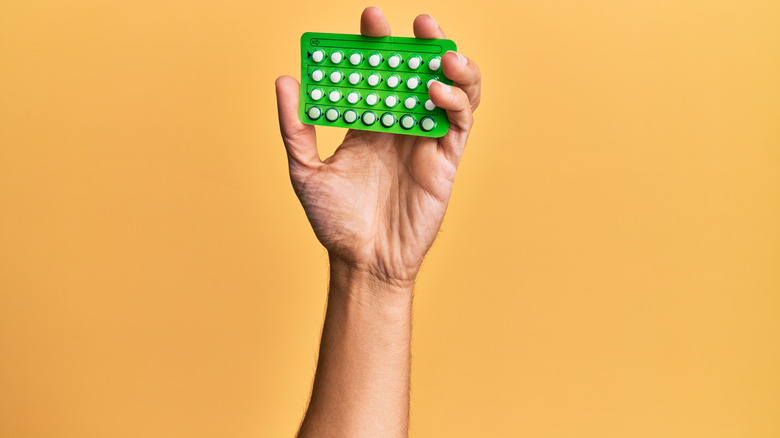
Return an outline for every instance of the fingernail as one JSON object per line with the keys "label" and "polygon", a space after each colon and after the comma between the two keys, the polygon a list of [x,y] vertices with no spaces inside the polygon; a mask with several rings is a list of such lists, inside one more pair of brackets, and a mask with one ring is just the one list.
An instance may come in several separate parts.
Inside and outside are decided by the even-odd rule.
{"label": "fingernail", "polygon": [[464,56],[457,52],[453,51],[447,51],[456,55],[458,55],[457,56],[459,60],[462,65],[466,65],[468,62],[468,61]]}
{"label": "fingernail", "polygon": [[438,25],[435,19],[429,14],[424,14],[427,15],[434,23],[438,28]]}
{"label": "fingernail", "polygon": [[439,82],[443,88],[446,93],[451,93],[452,91],[452,87],[449,85],[445,84],[441,82]]}

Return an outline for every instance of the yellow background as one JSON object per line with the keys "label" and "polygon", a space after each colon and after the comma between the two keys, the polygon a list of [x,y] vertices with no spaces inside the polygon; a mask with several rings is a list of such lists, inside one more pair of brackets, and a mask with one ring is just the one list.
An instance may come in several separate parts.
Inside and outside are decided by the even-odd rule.
{"label": "yellow background", "polygon": [[[412,437],[779,437],[780,428],[780,4],[776,1],[533,1],[396,1],[382,5],[397,35],[410,36],[413,16],[430,11],[463,52],[482,66],[485,92],[443,229],[421,272],[416,293],[413,352]],[[2,0],[0,16],[0,437],[292,437],[305,407],[314,367],[325,301],[326,260],[290,187],[276,121],[273,81],[279,74],[299,74],[298,37],[304,31],[357,33],[362,3],[236,1],[68,1]],[[319,129],[323,157],[331,151],[344,131]]]}

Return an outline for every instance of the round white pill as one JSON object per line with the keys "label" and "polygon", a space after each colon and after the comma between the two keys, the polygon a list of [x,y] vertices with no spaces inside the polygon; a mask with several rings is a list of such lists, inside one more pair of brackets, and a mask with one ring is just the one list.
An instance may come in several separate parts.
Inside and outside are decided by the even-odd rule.
{"label": "round white pill", "polygon": [[314,100],[320,100],[323,96],[323,90],[319,88],[314,88],[310,93],[310,97]]}
{"label": "round white pill", "polygon": [[367,111],[363,113],[362,120],[364,124],[368,126],[373,125],[376,121],[376,115],[371,111]]}
{"label": "round white pill", "polygon": [[391,113],[384,113],[381,119],[381,124],[386,127],[391,127],[395,124],[396,120],[396,117]]}
{"label": "round white pill", "polygon": [[398,99],[396,95],[390,94],[392,95],[388,95],[385,99],[385,104],[389,107],[393,107],[397,105],[398,101]]}
{"label": "round white pill", "polygon": [[344,112],[343,119],[345,122],[350,124],[355,122],[357,119],[358,115],[356,111],[351,109]]}
{"label": "round white pill", "polygon": [[421,129],[426,132],[430,131],[434,129],[436,125],[435,121],[430,117],[424,117],[421,121]]}
{"label": "round white pill", "polygon": [[330,57],[332,63],[337,64],[341,63],[343,59],[343,54],[344,53],[339,50],[332,52],[332,53]]}
{"label": "round white pill", "polygon": [[392,88],[394,88],[398,86],[400,82],[400,77],[397,75],[392,75],[387,78],[387,85]]}
{"label": "round white pill", "polygon": [[310,108],[307,114],[312,120],[314,120],[318,119],[321,115],[322,114],[320,108],[319,108],[315,106]]}
{"label": "round white pill", "polygon": [[388,65],[392,68],[397,68],[400,64],[402,59],[400,55],[396,54],[392,54],[388,59]]}
{"label": "round white pill", "polygon": [[359,65],[362,60],[362,55],[358,52],[354,52],[350,55],[349,60],[349,62],[353,65]]}
{"label": "round white pill", "polygon": [[400,125],[405,129],[411,129],[415,124],[415,120],[414,116],[408,114],[403,116],[400,120]]}
{"label": "round white pill", "polygon": [[406,82],[406,84],[408,88],[413,90],[417,88],[418,87],[420,83],[420,79],[416,76],[411,76],[413,77],[408,78]]}
{"label": "round white pill", "polygon": [[409,68],[414,69],[416,69],[420,67],[421,63],[421,57],[415,55],[408,60],[408,64]]}
{"label": "round white pill", "polygon": [[438,78],[433,78],[429,80],[428,80],[427,84],[427,88],[430,88],[432,84],[433,83],[438,81]]}
{"label": "round white pill", "polygon": [[347,94],[347,101],[351,104],[355,104],[359,101],[360,97],[359,93],[355,91],[353,91]]}
{"label": "round white pill", "polygon": [[311,56],[313,61],[318,63],[323,61],[324,57],[324,52],[321,50],[315,50],[312,54]]}
{"label": "round white pill", "polygon": [[435,71],[439,69],[441,65],[441,59],[438,57],[433,57],[428,61],[428,65],[430,70]]}
{"label": "round white pill", "polygon": [[375,73],[370,75],[369,76],[367,80],[367,81],[370,86],[376,86],[379,84],[380,80],[380,75]]}
{"label": "round white pill", "polygon": [[374,93],[370,93],[372,94],[367,95],[365,99],[366,103],[367,104],[371,106],[377,105],[379,97],[378,94]]}
{"label": "round white pill", "polygon": [[435,109],[436,107],[432,101],[433,100],[427,99],[424,105],[425,109],[431,111]]}
{"label": "round white pill", "polygon": [[337,83],[341,81],[342,79],[342,74],[340,71],[336,70],[337,71],[333,71],[330,75],[330,81],[334,83]]}
{"label": "round white pill", "polygon": [[338,90],[334,90],[330,92],[328,97],[331,102],[338,102],[341,98],[342,96],[340,91]]}
{"label": "round white pill", "polygon": [[371,55],[370,54],[368,61],[371,66],[376,67],[381,63],[382,59],[381,55],[376,53],[375,53]]}
{"label": "round white pill", "polygon": [[332,122],[338,119],[340,114],[339,113],[338,109],[335,108],[331,108],[326,111],[325,116],[327,120]]}
{"label": "round white pill", "polygon": [[411,97],[407,97],[404,101],[404,106],[408,109],[412,109],[417,105],[418,101],[418,99],[414,96],[409,96]]}
{"label": "round white pill", "polygon": [[324,77],[324,73],[322,70],[318,69],[316,70],[314,70],[311,74],[312,80],[316,81],[317,82],[321,81]]}
{"label": "round white pill", "polygon": [[359,84],[362,78],[362,75],[358,72],[354,72],[350,74],[349,73],[348,79],[350,83],[350,84],[355,85]]}

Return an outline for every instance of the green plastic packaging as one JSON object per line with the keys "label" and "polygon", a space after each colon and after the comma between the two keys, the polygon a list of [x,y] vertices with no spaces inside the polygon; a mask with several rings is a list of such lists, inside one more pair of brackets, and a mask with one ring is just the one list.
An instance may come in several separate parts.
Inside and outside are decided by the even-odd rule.
{"label": "green plastic packaging", "polygon": [[441,57],[447,50],[457,51],[454,41],[443,39],[423,39],[403,37],[368,37],[360,35],[306,32],[301,36],[301,96],[299,108],[300,120],[308,124],[430,137],[441,137],[449,130],[449,123],[445,110],[434,106],[427,95],[431,80],[453,85],[452,81],[446,78],[441,68]]}

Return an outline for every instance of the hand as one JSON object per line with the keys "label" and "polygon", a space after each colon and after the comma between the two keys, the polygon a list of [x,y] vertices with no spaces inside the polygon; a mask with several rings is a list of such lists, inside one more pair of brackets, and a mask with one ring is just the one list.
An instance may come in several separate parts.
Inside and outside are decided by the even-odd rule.
{"label": "hand", "polygon": [[[281,132],[287,152],[291,181],[317,237],[328,251],[332,262],[340,262],[380,280],[405,286],[413,283],[425,255],[436,237],[448,204],[457,168],[473,123],[472,111],[479,105],[481,82],[480,70],[474,62],[454,52],[446,52],[442,58],[443,73],[457,84],[450,86],[437,82],[430,87],[429,94],[434,104],[446,110],[451,127],[443,138],[420,137],[368,131],[349,130],[335,153],[323,162],[318,155],[314,126],[303,124],[298,118],[300,85],[293,77],[283,76],[277,79],[276,88]],[[364,10],[361,19],[361,32],[364,36],[390,36],[390,25],[379,8],[369,7]],[[430,15],[419,15],[414,22],[414,35],[419,38],[445,38],[444,33]]]}

